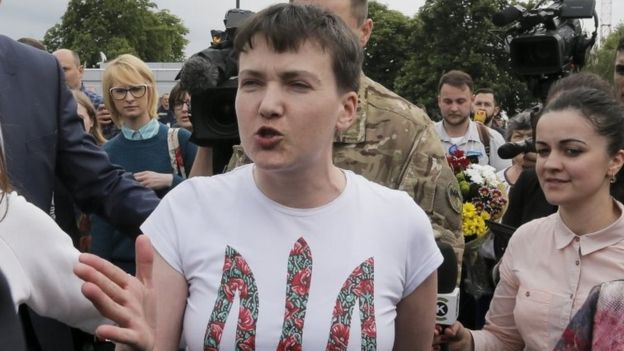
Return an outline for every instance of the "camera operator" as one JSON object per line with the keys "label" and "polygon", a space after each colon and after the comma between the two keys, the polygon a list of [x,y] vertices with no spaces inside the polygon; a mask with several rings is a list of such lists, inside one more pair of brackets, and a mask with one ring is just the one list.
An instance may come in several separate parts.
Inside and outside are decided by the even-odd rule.
{"label": "camera operator", "polygon": [[[505,137],[506,142],[522,146],[527,144],[527,140],[532,137],[533,130],[531,124],[531,111],[524,111],[509,119]],[[520,152],[512,158],[512,165],[509,167],[497,173],[498,178],[504,181],[507,189],[514,185],[524,168],[524,157],[527,152]]]}

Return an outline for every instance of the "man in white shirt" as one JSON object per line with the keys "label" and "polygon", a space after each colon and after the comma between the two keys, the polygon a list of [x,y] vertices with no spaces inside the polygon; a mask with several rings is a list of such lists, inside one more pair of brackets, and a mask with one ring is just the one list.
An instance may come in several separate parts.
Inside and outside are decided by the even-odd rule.
{"label": "man in white shirt", "polygon": [[503,135],[481,123],[472,121],[470,117],[472,104],[474,98],[473,93],[474,85],[471,76],[462,71],[452,70],[443,75],[440,80],[438,90],[438,103],[443,119],[434,125],[446,150],[454,146],[464,151],[473,162],[485,165],[490,165],[499,171],[511,166],[511,160],[504,160],[498,156],[497,151],[500,146],[505,143]]}

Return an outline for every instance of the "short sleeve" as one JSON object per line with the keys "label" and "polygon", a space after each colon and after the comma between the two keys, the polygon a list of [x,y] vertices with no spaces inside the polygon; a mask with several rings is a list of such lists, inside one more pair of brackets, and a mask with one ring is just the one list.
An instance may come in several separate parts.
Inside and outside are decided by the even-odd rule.
{"label": "short sleeve", "polygon": [[406,277],[405,288],[403,294],[403,298],[409,295],[428,277],[439,267],[443,260],[443,258],[435,242],[433,231],[430,221],[425,213],[409,196],[405,195],[404,200],[406,200],[404,206],[410,210],[407,226],[407,238],[408,248],[406,260]]}
{"label": "short sleeve", "polygon": [[157,207],[142,225],[141,229],[150,239],[153,247],[164,260],[175,270],[183,275],[182,261],[180,256],[179,235],[177,228],[177,222],[180,218],[184,218],[184,215],[175,210],[176,206],[176,199],[181,196],[176,196],[186,189],[186,181],[170,191],[161,201]]}

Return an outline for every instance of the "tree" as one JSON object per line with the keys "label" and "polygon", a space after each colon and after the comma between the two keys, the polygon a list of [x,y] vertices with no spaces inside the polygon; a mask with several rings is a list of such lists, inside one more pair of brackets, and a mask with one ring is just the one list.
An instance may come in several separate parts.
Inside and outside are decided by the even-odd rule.
{"label": "tree", "polygon": [[157,62],[162,61],[182,61],[184,57],[183,50],[188,41],[183,36],[189,32],[180,19],[166,10],[159,11],[156,5],[148,0],[70,0],[68,7],[60,22],[55,25],[46,32],[43,40],[49,49],[68,48],[78,52],[86,66],[93,67],[100,59],[99,52],[104,52],[108,57],[113,58],[121,54],[128,53],[136,55],[145,61]]}
{"label": "tree", "polygon": [[387,87],[392,87],[397,76],[401,68],[410,55],[411,51],[409,47],[409,37],[412,30],[412,24],[410,18],[397,11],[388,9],[388,7],[375,1],[371,1],[368,8],[370,17],[374,23],[373,33],[365,50],[365,59],[363,65],[363,70],[369,77]]}
{"label": "tree", "polygon": [[506,50],[502,34],[491,22],[492,14],[500,10],[507,1],[493,0],[428,0],[420,10],[412,25],[413,32],[409,40],[410,51],[409,56],[394,83],[395,90],[401,95],[413,102],[424,106],[433,118],[438,114],[437,101],[437,87],[439,79],[445,72],[454,69],[460,69],[470,74],[475,81],[476,88],[489,87],[495,90],[502,108],[513,113],[528,106],[534,102],[524,83],[512,73],[509,54]]}
{"label": "tree", "polygon": [[593,49],[589,55],[587,65],[585,66],[585,70],[599,75],[607,81],[612,82],[613,80],[614,70],[615,52],[618,44],[622,37],[624,39],[624,23],[620,23],[616,28],[601,44],[599,47]]}

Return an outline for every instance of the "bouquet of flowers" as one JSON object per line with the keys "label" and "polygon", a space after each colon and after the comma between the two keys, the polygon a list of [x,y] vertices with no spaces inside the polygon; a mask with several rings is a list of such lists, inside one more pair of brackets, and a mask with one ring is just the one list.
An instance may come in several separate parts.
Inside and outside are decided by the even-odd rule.
{"label": "bouquet of flowers", "polygon": [[508,202],[505,196],[504,186],[501,181],[497,178],[494,168],[488,165],[482,165],[471,163],[465,155],[463,151],[456,147],[451,147],[450,153],[447,157],[447,161],[452,168],[457,178],[463,199],[462,228],[465,237],[469,240],[482,236],[488,232],[486,221],[495,221],[501,218]]}
{"label": "bouquet of flowers", "polygon": [[490,232],[486,221],[495,221],[501,218],[508,202],[502,182],[497,178],[494,167],[487,165],[472,164],[462,150],[454,146],[449,149],[447,161],[455,173],[463,199],[462,224],[462,230],[466,242],[463,259],[463,268],[466,276],[462,281],[462,289],[476,300],[485,294],[490,294],[493,290],[490,275],[490,270],[484,258],[494,258],[493,241],[493,234],[486,235]]}

